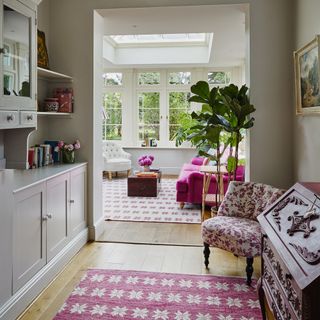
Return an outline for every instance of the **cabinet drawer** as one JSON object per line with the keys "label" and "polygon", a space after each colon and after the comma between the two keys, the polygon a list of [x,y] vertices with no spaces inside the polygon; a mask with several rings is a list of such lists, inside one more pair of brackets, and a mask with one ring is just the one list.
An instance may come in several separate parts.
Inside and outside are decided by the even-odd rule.
{"label": "cabinet drawer", "polygon": [[263,251],[264,267],[263,271],[264,275],[264,279],[266,273],[271,273],[276,280],[276,282],[280,284],[282,290],[286,297],[286,299],[289,303],[291,307],[295,312],[298,319],[301,319],[302,313],[302,301],[301,292],[298,288],[296,283],[282,261],[277,254],[275,250],[268,239],[264,237],[263,242]]}
{"label": "cabinet drawer", "polygon": [[37,117],[36,112],[32,111],[21,111],[20,114],[20,124],[23,126],[36,126],[37,122]]}
{"label": "cabinet drawer", "polygon": [[13,128],[19,126],[19,112],[17,111],[9,111],[4,110],[6,111],[0,111],[0,127],[1,129],[8,128]]}

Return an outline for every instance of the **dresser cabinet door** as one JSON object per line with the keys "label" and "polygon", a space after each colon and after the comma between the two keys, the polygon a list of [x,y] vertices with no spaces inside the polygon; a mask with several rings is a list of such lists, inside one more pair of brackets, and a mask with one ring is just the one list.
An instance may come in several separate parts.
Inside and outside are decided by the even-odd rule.
{"label": "dresser cabinet door", "polygon": [[21,191],[14,195],[14,202],[15,208],[13,216],[13,294],[36,274],[46,263],[46,249],[45,245],[46,229],[46,224],[43,219],[45,218],[46,210],[46,194],[45,183],[41,183]]}
{"label": "dresser cabinet door", "polygon": [[62,250],[68,241],[68,236],[69,232],[68,227],[68,218],[69,180],[69,174],[64,174],[56,177],[52,179],[47,182],[47,213],[45,218],[47,223],[47,263]]}
{"label": "dresser cabinet door", "polygon": [[70,223],[71,235],[72,237],[76,236],[79,232],[85,228],[87,224],[86,213],[86,208],[87,204],[86,201],[86,197],[87,191],[86,193],[87,178],[86,167],[84,166],[72,171],[70,174]]}

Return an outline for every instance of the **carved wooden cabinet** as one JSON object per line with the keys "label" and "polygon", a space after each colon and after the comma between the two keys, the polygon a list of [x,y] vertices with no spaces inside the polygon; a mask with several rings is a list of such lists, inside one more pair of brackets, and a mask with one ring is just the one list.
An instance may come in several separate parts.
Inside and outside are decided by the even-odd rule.
{"label": "carved wooden cabinet", "polygon": [[264,320],[266,319],[263,302],[265,298],[276,320],[288,320],[299,319],[303,320],[320,319],[320,217],[320,183],[297,183],[288,190],[282,197],[258,217],[262,230],[262,273],[259,291]]}

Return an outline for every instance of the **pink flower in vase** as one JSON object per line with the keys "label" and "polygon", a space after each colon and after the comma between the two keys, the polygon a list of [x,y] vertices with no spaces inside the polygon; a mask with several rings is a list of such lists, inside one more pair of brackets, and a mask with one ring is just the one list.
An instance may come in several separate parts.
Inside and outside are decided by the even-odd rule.
{"label": "pink flower in vase", "polygon": [[149,155],[144,155],[140,157],[139,156],[138,163],[141,166],[148,166],[152,165],[154,158],[151,154],[151,156]]}

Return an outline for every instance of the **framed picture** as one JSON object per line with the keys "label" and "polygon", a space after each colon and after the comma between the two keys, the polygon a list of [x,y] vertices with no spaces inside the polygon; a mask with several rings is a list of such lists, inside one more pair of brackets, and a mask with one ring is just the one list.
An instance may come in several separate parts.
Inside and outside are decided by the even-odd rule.
{"label": "framed picture", "polygon": [[320,53],[319,55],[320,45],[320,37],[318,34],[314,40],[309,43],[302,48],[294,52],[295,80],[296,111],[297,115],[298,114],[320,113],[320,74],[319,61]]}
{"label": "framed picture", "polygon": [[42,68],[49,69],[49,61],[47,49],[45,41],[45,33],[39,30],[37,32],[38,56],[38,61],[37,65]]}

